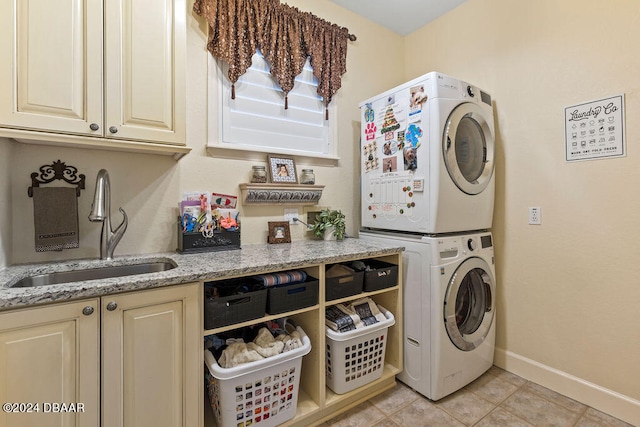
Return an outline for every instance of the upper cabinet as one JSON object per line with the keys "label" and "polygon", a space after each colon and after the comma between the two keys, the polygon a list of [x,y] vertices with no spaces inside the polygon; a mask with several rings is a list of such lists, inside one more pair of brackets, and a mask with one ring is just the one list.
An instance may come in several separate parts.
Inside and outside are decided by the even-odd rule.
{"label": "upper cabinet", "polygon": [[184,0],[105,0],[105,21],[106,25],[104,58],[105,92],[105,113],[104,134],[116,138],[181,144],[185,142],[186,24],[186,8]]}
{"label": "upper cabinet", "polygon": [[[0,4],[0,17],[3,35],[0,39],[0,84],[2,88],[0,108],[0,122],[5,126],[44,131],[97,136],[103,136],[103,48],[103,11],[101,2],[30,0],[9,0]],[[91,130],[91,124],[96,124],[96,130]]]}
{"label": "upper cabinet", "polygon": [[3,35],[0,39],[0,118],[1,136],[55,143],[137,151],[155,151],[180,155],[190,151],[185,146],[186,26],[186,0],[7,0],[0,2],[0,21]]}

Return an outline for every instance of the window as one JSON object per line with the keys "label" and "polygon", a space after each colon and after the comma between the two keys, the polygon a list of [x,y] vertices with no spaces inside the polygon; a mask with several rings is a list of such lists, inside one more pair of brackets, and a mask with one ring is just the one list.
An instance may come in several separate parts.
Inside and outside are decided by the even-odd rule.
{"label": "window", "polygon": [[209,129],[216,128],[211,124],[218,123],[218,135],[210,131],[209,147],[266,152],[314,157],[336,158],[335,118],[337,113],[334,100],[329,107],[329,120],[325,120],[325,107],[321,98],[317,93],[317,81],[314,76],[308,59],[301,74],[295,78],[295,85],[288,95],[288,109],[284,109],[285,101],[282,91],[269,73],[269,65],[259,52],[252,57],[252,65],[246,73],[241,76],[235,85],[235,99],[231,99],[231,84],[227,77],[226,64],[209,57],[209,106],[218,105],[217,113],[213,107],[209,109]]}

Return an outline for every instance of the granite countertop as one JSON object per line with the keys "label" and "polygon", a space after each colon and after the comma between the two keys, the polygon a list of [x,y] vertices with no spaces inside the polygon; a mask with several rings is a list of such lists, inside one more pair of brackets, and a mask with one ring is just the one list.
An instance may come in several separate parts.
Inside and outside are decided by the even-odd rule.
{"label": "granite countertop", "polygon": [[[291,269],[314,264],[331,263],[351,258],[365,258],[396,253],[403,250],[403,247],[350,238],[343,241],[328,241],[306,240],[283,244],[258,244],[244,245],[242,249],[194,254],[181,254],[173,252],[142,255],[132,255],[118,256],[109,261],[93,259],[74,260],[50,263],[14,265],[0,270],[0,310],[30,306],[39,304],[103,296],[115,293],[147,289],[194,282],[213,280],[229,276],[249,275],[264,272]],[[53,272],[109,266],[135,264],[144,262],[172,260],[178,267],[166,271],[112,278],[34,287],[12,288],[13,284],[25,277]]]}

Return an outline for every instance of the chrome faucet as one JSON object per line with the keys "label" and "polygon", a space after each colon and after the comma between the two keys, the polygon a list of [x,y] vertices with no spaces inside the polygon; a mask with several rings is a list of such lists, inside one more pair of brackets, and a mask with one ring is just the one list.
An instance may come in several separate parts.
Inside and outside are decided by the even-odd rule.
{"label": "chrome faucet", "polygon": [[125,233],[128,223],[128,219],[125,212],[122,208],[118,208],[124,217],[123,222],[113,231],[111,226],[110,211],[110,181],[108,172],[103,168],[97,174],[94,198],[89,216],[89,220],[93,222],[103,222],[100,241],[100,259],[112,259],[115,248]]}

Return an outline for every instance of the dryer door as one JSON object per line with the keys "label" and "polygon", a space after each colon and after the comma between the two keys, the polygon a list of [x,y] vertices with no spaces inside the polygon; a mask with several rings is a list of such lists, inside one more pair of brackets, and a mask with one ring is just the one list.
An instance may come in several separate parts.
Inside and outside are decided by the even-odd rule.
{"label": "dryer door", "polygon": [[457,106],[450,115],[445,125],[443,139],[443,152],[446,168],[451,178],[459,189],[468,194],[473,195],[481,193],[487,186],[492,176],[494,167],[494,136],[479,106],[472,103],[464,103]]}
{"label": "dryer door", "polygon": [[464,351],[471,351],[480,345],[488,334],[494,318],[495,294],[495,286],[494,279],[489,266],[482,258],[473,257],[464,261],[456,270],[449,281],[445,295],[443,310],[445,327],[450,338],[455,346]]}

